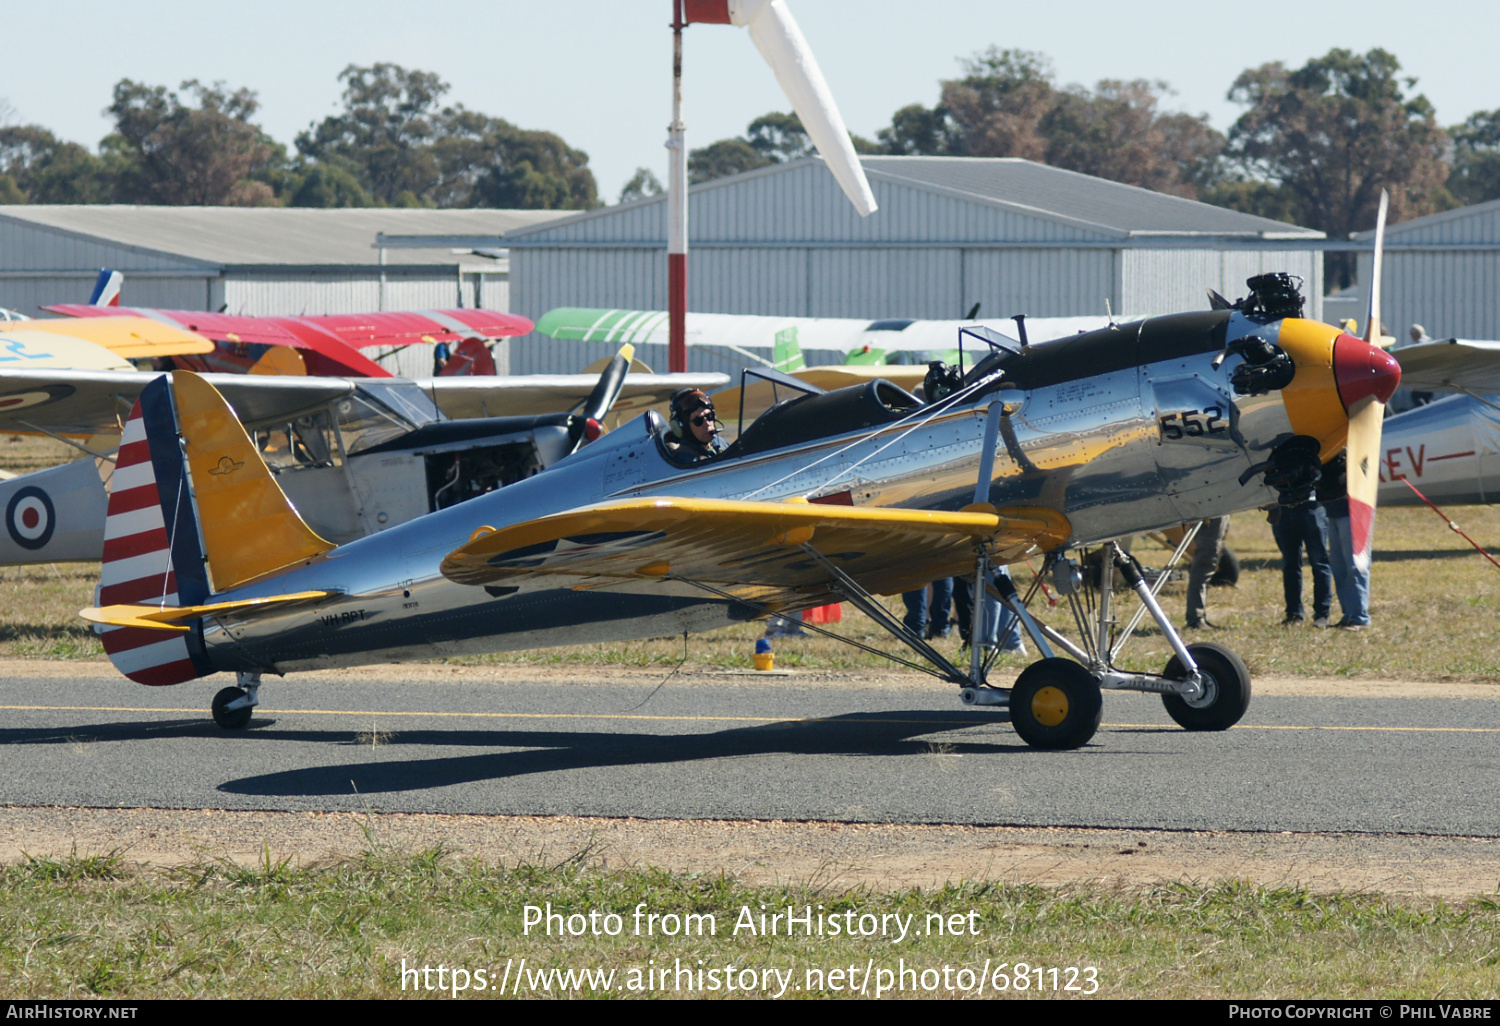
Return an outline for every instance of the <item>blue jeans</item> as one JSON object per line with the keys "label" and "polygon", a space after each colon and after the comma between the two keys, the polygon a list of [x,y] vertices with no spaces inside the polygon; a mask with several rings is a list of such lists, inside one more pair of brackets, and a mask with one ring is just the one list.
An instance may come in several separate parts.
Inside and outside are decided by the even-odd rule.
{"label": "blue jeans", "polygon": [[[1023,645],[1019,621],[1009,610],[1004,609],[998,601],[986,591],[981,624],[980,646],[993,645],[998,641],[1003,651],[1015,651]],[[954,601],[961,634],[967,642],[972,622],[972,580],[968,578],[955,578]],[[1007,568],[997,568],[996,576],[1009,576]]]}
{"label": "blue jeans", "polygon": [[1328,618],[1332,600],[1332,573],[1327,545],[1328,521],[1322,504],[1311,502],[1293,506],[1282,506],[1273,534],[1281,552],[1287,618],[1301,618],[1303,614],[1302,591],[1302,550],[1306,551],[1308,563],[1312,570],[1314,585],[1314,618]]}
{"label": "blue jeans", "polygon": [[942,578],[932,582],[931,587],[932,594],[930,606],[927,587],[903,593],[903,599],[908,613],[903,620],[905,626],[919,637],[938,636],[947,636],[954,591],[953,578]]}
{"label": "blue jeans", "polygon": [[1335,588],[1345,621],[1352,625],[1369,625],[1369,573],[1358,569],[1354,563],[1350,522],[1348,517],[1331,516],[1327,518],[1329,540],[1328,551]]}

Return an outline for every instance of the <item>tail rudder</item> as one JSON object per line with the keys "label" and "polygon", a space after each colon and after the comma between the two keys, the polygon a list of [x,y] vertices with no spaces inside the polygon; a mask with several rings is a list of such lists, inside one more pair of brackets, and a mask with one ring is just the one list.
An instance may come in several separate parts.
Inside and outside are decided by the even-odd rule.
{"label": "tail rudder", "polygon": [[[151,382],[140,394],[123,433],[106,516],[101,582],[96,606],[150,605],[176,607],[204,605],[210,596],[277,573],[335,547],[310,530],[282,492],[231,409],[214,388],[192,372],[179,371]],[[101,629],[105,649],[120,672],[142,684],[174,684],[213,672],[195,632],[170,632],[143,626],[106,626]]]}
{"label": "tail rudder", "polygon": [[[162,376],[148,384],[136,401],[123,431],[107,507],[100,584],[95,605],[156,604],[162,607],[203,603],[209,592],[200,542],[192,513],[186,469],[178,445],[168,379]],[[194,636],[138,627],[98,627],[106,653],[122,674],[141,684],[164,685],[179,683],[213,672]]]}
{"label": "tail rudder", "polygon": [[101,268],[92,294],[89,300],[90,305],[100,307],[118,307],[123,283],[123,273],[105,268]]}
{"label": "tail rudder", "polygon": [[797,328],[793,326],[776,332],[773,346],[772,361],[774,369],[786,373],[792,373],[806,368],[805,359],[798,340]]}

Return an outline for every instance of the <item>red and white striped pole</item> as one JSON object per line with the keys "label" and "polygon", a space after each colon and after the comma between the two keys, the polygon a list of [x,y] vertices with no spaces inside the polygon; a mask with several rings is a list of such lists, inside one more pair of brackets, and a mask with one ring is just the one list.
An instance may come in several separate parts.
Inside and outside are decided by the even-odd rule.
{"label": "red and white striped pole", "polygon": [[673,109],[667,145],[669,152],[668,186],[668,293],[669,337],[668,370],[673,373],[687,372],[687,353],[685,335],[687,296],[688,185],[685,125],[682,119],[682,31],[686,24],[683,0],[674,0],[673,43]]}
{"label": "red and white striped pole", "polygon": [[669,371],[687,371],[685,320],[687,303],[688,156],[682,112],[682,29],[692,23],[729,24],[747,28],[754,44],[771,67],[811,140],[861,217],[874,213],[877,205],[832,96],[812,54],[784,0],[674,0],[673,116],[667,144],[670,156],[667,190],[668,220],[668,257]]}

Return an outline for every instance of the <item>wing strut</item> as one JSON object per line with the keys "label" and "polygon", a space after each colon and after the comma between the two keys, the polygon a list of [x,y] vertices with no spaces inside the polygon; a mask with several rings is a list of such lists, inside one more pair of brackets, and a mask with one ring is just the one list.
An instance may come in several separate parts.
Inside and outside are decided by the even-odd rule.
{"label": "wing strut", "polygon": [[[803,621],[802,627],[841,643],[855,647],[874,655],[945,680],[946,676],[928,666],[902,658],[849,637],[841,635],[813,623]],[[785,616],[786,614],[763,604],[739,596],[701,581],[674,576],[665,578],[693,586],[734,603],[748,606],[769,616]]]}
{"label": "wing strut", "polygon": [[978,684],[897,619],[856,581],[809,543],[804,542],[799,547],[813,558],[833,579],[834,589],[878,624],[939,669],[943,678],[963,686],[973,686]]}

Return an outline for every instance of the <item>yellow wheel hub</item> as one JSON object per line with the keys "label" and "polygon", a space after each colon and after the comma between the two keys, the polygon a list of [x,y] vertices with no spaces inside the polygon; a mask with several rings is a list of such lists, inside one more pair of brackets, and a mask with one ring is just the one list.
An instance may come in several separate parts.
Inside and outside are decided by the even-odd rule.
{"label": "yellow wheel hub", "polygon": [[1069,703],[1066,694],[1056,687],[1047,686],[1038,690],[1033,696],[1031,703],[1031,712],[1036,721],[1044,726],[1054,727],[1062,723],[1068,715]]}

